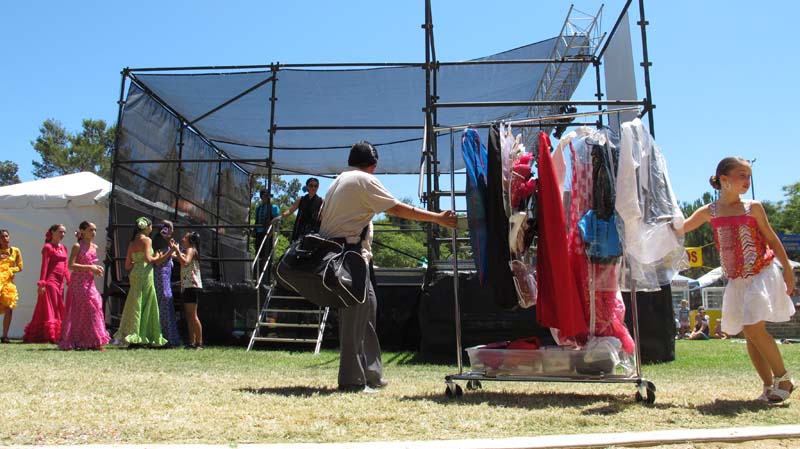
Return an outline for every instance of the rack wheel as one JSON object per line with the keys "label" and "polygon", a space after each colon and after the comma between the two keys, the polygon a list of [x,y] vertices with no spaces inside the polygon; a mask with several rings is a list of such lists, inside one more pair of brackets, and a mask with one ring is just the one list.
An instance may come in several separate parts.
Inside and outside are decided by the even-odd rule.
{"label": "rack wheel", "polygon": [[448,383],[446,387],[445,394],[448,398],[460,397],[463,396],[463,390],[458,384],[452,383]]}
{"label": "rack wheel", "polygon": [[466,389],[469,390],[478,390],[482,389],[482,385],[480,381],[478,380],[469,380],[466,385]]}
{"label": "rack wheel", "polygon": [[639,385],[636,394],[636,402],[644,402],[647,404],[653,404],[655,401],[656,395],[655,397],[656,388],[654,384],[650,381],[646,381],[645,383]]}

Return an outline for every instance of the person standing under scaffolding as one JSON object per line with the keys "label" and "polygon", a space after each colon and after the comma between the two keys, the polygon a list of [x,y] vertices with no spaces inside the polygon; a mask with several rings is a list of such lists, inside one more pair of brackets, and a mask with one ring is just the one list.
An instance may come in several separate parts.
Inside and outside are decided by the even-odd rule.
{"label": "person standing under scaffolding", "polygon": [[[255,212],[255,246],[254,250],[258,251],[267,235],[268,229],[273,216],[277,215],[279,211],[278,207],[270,204],[269,199],[269,193],[267,189],[260,189],[260,197],[261,201]],[[259,255],[259,259],[262,263],[266,261],[272,249],[270,241],[266,241]],[[261,268],[261,264],[259,264],[259,273]]]}
{"label": "person standing under scaffolding", "polygon": [[307,180],[303,189],[307,194],[297,199],[291,207],[271,220],[274,225],[295,212],[298,211],[292,232],[291,241],[295,240],[301,236],[320,231],[319,213],[324,201],[317,194],[319,186],[319,179],[312,177]]}
{"label": "person standing under scaffolding", "polygon": [[[452,228],[456,228],[457,218],[454,211],[432,212],[407,205],[394,198],[374,175],[378,160],[378,152],[370,142],[362,141],[352,145],[347,164],[353,169],[341,173],[331,185],[326,195],[320,218],[320,233],[323,237],[355,243],[361,241],[363,257],[371,261],[372,221],[374,215],[382,212],[412,220],[431,222]],[[366,301],[362,304],[339,310],[339,330],[340,360],[338,376],[338,389],[342,391],[361,391],[370,393],[388,385],[382,374],[381,353],[376,328],[376,315],[377,301],[375,293],[375,272],[370,262],[370,279]],[[366,228],[364,240],[361,232]]]}

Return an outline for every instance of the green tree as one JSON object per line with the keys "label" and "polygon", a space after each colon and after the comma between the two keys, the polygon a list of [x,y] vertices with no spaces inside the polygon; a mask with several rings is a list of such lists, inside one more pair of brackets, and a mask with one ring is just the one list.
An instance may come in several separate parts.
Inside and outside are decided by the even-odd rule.
{"label": "green tree", "polygon": [[[775,231],[780,234],[800,234],[800,182],[782,187],[786,199],[777,203],[774,207],[777,211],[772,215],[770,215],[770,209],[764,203],[771,224]],[[800,251],[787,251],[790,259],[797,260],[800,256]]]}
{"label": "green tree", "polygon": [[[374,236],[372,248],[374,262],[376,266],[387,267],[416,267],[420,265],[422,258],[427,258],[427,252],[425,224],[413,220],[409,220],[395,215],[385,214],[374,221]],[[413,200],[409,198],[400,198],[400,202],[413,206]]]}
{"label": "green tree", "polygon": [[17,164],[9,160],[0,161],[0,186],[4,186],[9,185],[20,183],[21,181],[18,175],[18,170],[19,168]]}
{"label": "green tree", "polygon": [[112,126],[107,128],[106,122],[102,120],[83,119],[82,130],[77,133],[71,134],[58,122],[52,119],[47,119],[40,128],[40,135],[31,143],[35,151],[39,154],[41,161],[32,161],[34,168],[32,174],[37,178],[45,178],[85,171],[92,172],[106,179],[110,179],[110,164],[116,132],[116,128]]}
{"label": "green tree", "polygon": [[781,233],[796,234],[800,233],[800,181],[793,184],[781,187],[786,197],[785,201],[778,202],[776,206],[777,212],[776,216],[769,216],[772,225],[776,232]]}

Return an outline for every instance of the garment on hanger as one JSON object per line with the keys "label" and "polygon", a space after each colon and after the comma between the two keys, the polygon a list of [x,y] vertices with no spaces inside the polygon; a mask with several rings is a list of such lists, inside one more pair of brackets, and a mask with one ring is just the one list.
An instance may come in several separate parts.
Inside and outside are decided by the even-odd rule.
{"label": "garment on hanger", "polygon": [[617,223],[623,245],[637,289],[657,289],[669,283],[675,274],[689,266],[683,243],[684,239],[676,235],[675,230],[682,228],[684,219],[671,186],[665,161],[660,149],[639,118],[621,125],[619,167],[616,179],[616,194],[615,207],[621,220]]}
{"label": "garment on hanger", "polygon": [[[530,249],[536,234],[534,193],[537,185],[536,179],[532,177],[532,169],[533,155],[527,152],[521,141],[521,134],[514,137],[511,126],[504,126],[501,122],[500,129],[504,176],[508,175],[510,179],[504,179],[507,185],[505,206],[509,209],[509,234],[508,238],[510,254],[509,266],[514,277],[513,279],[519,305],[524,308],[529,308],[536,304],[537,288],[535,273],[535,251]],[[506,171],[510,165],[510,171]]]}
{"label": "garment on hanger", "polygon": [[588,329],[583,314],[582,303],[576,286],[570,277],[572,272],[567,252],[567,240],[565,219],[561,195],[551,155],[549,136],[541,131],[539,135],[538,166],[539,180],[537,194],[539,209],[537,216],[537,224],[539,235],[538,243],[537,266],[538,293],[537,302],[537,320],[543,326],[559,329],[559,334],[563,337],[571,337],[587,333]]}
{"label": "garment on hanger", "polygon": [[591,144],[592,178],[592,208],[583,215],[577,225],[582,238],[587,246],[586,251],[592,263],[616,264],[622,253],[622,249],[616,225],[615,212],[615,178],[617,170],[618,152],[615,146],[610,143],[610,139],[605,138],[603,143],[598,142]]}
{"label": "garment on hanger", "polygon": [[589,309],[589,268],[584,241],[581,235],[580,230],[576,225],[591,208],[593,200],[591,146],[586,141],[587,133],[566,144],[570,166],[569,187],[564,193],[568,207],[568,230],[567,251],[570,264],[572,280],[576,287],[582,306],[583,315],[586,323],[590,322]]}
{"label": "garment on hanger", "polygon": [[[614,184],[616,164],[616,148],[613,137],[606,128],[582,134],[566,145],[571,166],[570,183],[567,193],[570,198],[568,250],[574,282],[578,287],[583,307],[583,314],[593,336],[617,337],[626,353],[633,353],[634,343],[624,322],[625,306],[618,291],[617,270],[621,249],[615,224],[614,203]],[[594,304],[594,321],[591,315]],[[598,216],[608,217],[603,219]]]}
{"label": "garment on hanger", "polygon": [[469,231],[473,257],[480,284],[485,286],[488,267],[486,208],[487,182],[487,150],[480,140],[478,132],[473,129],[466,129],[462,135],[462,154],[465,162],[467,179],[466,186],[467,211]]}
{"label": "garment on hanger", "polygon": [[591,209],[580,220],[577,225],[582,238],[586,246],[586,253],[589,257],[592,263],[605,264],[616,264],[622,253],[622,249],[616,225],[615,215],[611,215],[609,219],[605,220],[599,217],[595,210]]}
{"label": "garment on hanger", "polygon": [[502,184],[505,216],[509,218],[512,213],[509,191],[512,180],[512,170],[513,168],[517,143],[510,126],[506,126],[504,123],[500,123],[499,128],[500,158],[502,169]]}
{"label": "garment on hanger", "polygon": [[565,149],[572,143],[574,139],[590,134],[596,130],[587,126],[582,126],[568,133],[561,138],[552,155],[557,181],[563,195],[566,189],[565,186],[569,185],[571,181],[566,179],[567,168],[566,163]]}
{"label": "garment on hanger", "polygon": [[517,304],[517,296],[513,281],[513,275],[509,266],[510,256],[510,251],[508,243],[509,229],[508,217],[505,211],[504,200],[505,193],[502,180],[501,143],[500,125],[494,124],[490,126],[487,153],[487,186],[486,209],[487,241],[487,248],[491,249],[488,253],[487,274],[486,279],[494,292],[493,298],[498,307],[511,308]]}

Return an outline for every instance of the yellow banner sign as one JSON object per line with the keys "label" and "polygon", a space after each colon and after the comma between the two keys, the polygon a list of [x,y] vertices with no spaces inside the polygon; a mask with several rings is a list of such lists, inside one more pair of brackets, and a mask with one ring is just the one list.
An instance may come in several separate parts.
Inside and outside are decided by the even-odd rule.
{"label": "yellow banner sign", "polygon": [[703,267],[702,251],[702,247],[687,247],[686,250],[689,262],[691,268],[699,267]]}

